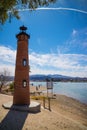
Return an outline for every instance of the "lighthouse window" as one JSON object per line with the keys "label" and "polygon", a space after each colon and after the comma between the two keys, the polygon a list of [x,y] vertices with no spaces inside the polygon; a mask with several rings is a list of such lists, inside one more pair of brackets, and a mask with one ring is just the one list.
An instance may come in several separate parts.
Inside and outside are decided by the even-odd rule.
{"label": "lighthouse window", "polygon": [[26,87],[27,85],[27,84],[26,80],[23,80],[23,87]]}
{"label": "lighthouse window", "polygon": [[26,66],[27,64],[27,63],[26,59],[23,59],[23,66]]}

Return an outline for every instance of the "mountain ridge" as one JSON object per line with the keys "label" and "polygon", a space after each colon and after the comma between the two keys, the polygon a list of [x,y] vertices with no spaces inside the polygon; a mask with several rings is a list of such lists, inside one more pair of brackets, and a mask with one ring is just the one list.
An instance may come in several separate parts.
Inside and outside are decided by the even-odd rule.
{"label": "mountain ridge", "polygon": [[55,81],[87,81],[87,77],[78,77],[68,76],[56,74],[47,74],[49,75],[41,74],[37,74],[33,75],[30,75],[30,80],[34,80],[38,81],[36,80],[42,81],[40,80],[45,81],[48,79],[51,80],[51,79]]}

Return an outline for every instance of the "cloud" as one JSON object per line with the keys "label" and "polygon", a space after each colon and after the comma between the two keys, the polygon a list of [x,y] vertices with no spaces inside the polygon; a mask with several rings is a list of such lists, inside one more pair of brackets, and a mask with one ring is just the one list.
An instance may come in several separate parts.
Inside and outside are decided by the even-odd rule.
{"label": "cloud", "polygon": [[65,41],[64,42],[63,44],[59,45],[57,45],[57,52],[61,54],[61,53],[66,54],[71,54],[69,53],[74,54],[87,54],[87,48],[86,50],[87,46],[87,28],[82,28],[84,29],[78,29],[80,30],[73,29],[70,34],[69,38]]}
{"label": "cloud", "polygon": [[8,72],[10,76],[14,76],[15,70],[15,66],[14,65],[10,65],[9,63],[9,65],[5,64],[1,64],[0,62],[0,74],[3,74],[4,70],[8,70],[6,71]]}
{"label": "cloud", "polygon": [[41,41],[42,39],[41,38],[37,38],[37,42],[40,46],[42,42]]}
{"label": "cloud", "polygon": [[[55,74],[53,73],[64,74],[74,76],[87,76],[86,71],[87,73],[87,57],[86,55],[78,54],[43,54],[31,53],[30,56],[31,72],[33,73],[42,73],[51,74],[49,73]],[[38,69],[38,72],[37,71]]]}
{"label": "cloud", "polygon": [[[59,74],[71,76],[76,76],[87,77],[87,55],[81,54],[71,54],[53,53],[42,54],[36,53],[31,51],[29,57],[30,58],[29,61],[31,70],[31,74]],[[10,70],[11,75],[14,75],[15,68],[16,50],[14,50],[8,47],[2,46],[0,46],[1,53],[0,54],[0,71],[4,69],[4,68],[8,68],[9,72]]]}
{"label": "cloud", "polygon": [[16,51],[11,49],[11,48],[3,46],[0,46],[0,62],[3,62],[1,63],[6,62],[12,64],[16,63],[15,62]]}
{"label": "cloud", "polygon": [[60,45],[57,46],[58,50],[58,53],[60,50],[60,53],[71,53],[76,54],[74,53],[80,54],[78,53],[83,54],[87,54],[87,48],[86,50],[87,44],[87,33],[86,35],[87,31],[87,28],[84,28],[80,30],[73,29],[70,36],[64,44]]}
{"label": "cloud", "polygon": [[[60,7],[56,8],[58,7],[54,8],[49,7],[51,8],[47,7],[49,8],[44,7],[42,8],[37,8],[36,11],[45,10],[50,10],[54,11],[52,10],[56,11],[61,10],[72,11],[81,13],[86,14],[87,14],[87,11],[82,10],[73,8],[68,8]],[[32,10],[28,8],[24,9],[26,8],[22,9],[20,9],[17,11],[22,12]]]}
{"label": "cloud", "polygon": [[72,36],[76,36],[77,32],[75,29],[73,29],[72,34]]}
{"label": "cloud", "polygon": [[15,66],[14,68],[15,63],[16,51],[17,50],[14,50],[9,47],[4,46],[0,46],[0,74],[4,69],[8,69],[8,70],[12,76],[13,74],[14,76]]}

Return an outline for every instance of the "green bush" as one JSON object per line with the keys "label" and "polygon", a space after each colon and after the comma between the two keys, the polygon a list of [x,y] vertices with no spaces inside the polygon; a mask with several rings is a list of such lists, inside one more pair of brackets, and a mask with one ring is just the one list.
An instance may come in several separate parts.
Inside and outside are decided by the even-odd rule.
{"label": "green bush", "polygon": [[10,85],[10,90],[14,90],[14,82],[10,83],[9,87]]}

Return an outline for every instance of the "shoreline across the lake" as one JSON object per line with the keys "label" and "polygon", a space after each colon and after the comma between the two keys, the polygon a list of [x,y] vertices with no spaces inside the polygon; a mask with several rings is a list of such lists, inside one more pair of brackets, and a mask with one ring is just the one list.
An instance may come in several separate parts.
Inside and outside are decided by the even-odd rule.
{"label": "shoreline across the lake", "polygon": [[[51,107],[51,111],[48,110],[43,108],[42,106],[41,111],[41,112],[34,114],[32,113],[22,112],[4,109],[2,106],[2,104],[13,100],[13,96],[3,95],[5,94],[0,94],[0,130],[35,130],[87,130],[87,105],[80,102],[79,101],[69,97],[62,95],[57,94],[55,97],[56,98],[51,99],[50,103]],[[43,100],[36,100],[37,102],[41,102],[41,103],[43,107]]]}

